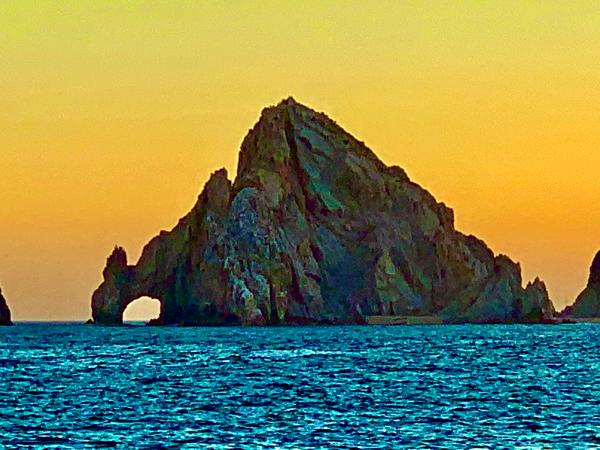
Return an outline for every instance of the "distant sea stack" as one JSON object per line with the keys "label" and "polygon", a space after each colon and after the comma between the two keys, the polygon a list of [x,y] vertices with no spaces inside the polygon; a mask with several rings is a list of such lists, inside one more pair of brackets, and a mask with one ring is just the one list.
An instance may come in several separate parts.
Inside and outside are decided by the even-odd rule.
{"label": "distant sea stack", "polygon": [[102,324],[120,324],[127,304],[144,295],[161,301],[161,313],[155,324],[212,325],[237,324],[251,325],[364,323],[372,316],[433,316],[447,323],[467,322],[482,323],[543,322],[551,319],[555,313],[543,282],[536,280],[523,289],[520,266],[504,255],[495,256],[483,241],[455,230],[453,211],[411,180],[400,166],[387,167],[372,151],[326,116],[288,98],[275,106],[264,109],[257,124],[249,131],[241,146],[237,175],[232,183],[223,168],[212,175],[191,211],[170,231],[163,231],[146,245],[137,264],[129,265],[125,250],[118,247],[110,255],[103,273],[105,279],[92,296],[92,321]]}
{"label": "distant sea stack", "polygon": [[561,316],[575,318],[579,319],[584,318],[596,318],[600,317],[600,251],[598,251],[593,260],[591,266],[587,285],[576,299],[573,305],[569,306],[561,312]]}
{"label": "distant sea stack", "polygon": [[6,301],[2,293],[2,291],[0,288],[0,326],[5,325],[12,325],[11,317],[11,313]]}

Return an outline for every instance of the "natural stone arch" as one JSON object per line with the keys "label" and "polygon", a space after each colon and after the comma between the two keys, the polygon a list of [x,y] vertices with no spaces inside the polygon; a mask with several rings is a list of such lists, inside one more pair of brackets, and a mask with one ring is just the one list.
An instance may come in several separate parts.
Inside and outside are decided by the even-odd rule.
{"label": "natural stone arch", "polygon": [[107,265],[103,272],[104,282],[94,293],[92,297],[92,314],[94,322],[110,325],[119,325],[123,323],[124,312],[131,303],[143,297],[148,297],[160,301],[160,315],[149,322],[155,324],[162,323],[164,315],[164,303],[163,298],[147,286],[137,281],[133,267],[127,264],[127,256],[125,250],[116,246],[107,261]]}
{"label": "natural stone arch", "polygon": [[[197,296],[193,291],[193,278],[189,276],[192,270],[190,261],[175,261],[172,266],[166,270],[156,270],[162,267],[157,261],[170,255],[165,256],[158,240],[153,240],[145,248],[137,265],[128,265],[126,251],[120,247],[115,247],[103,272],[104,281],[92,295],[92,321],[97,324],[118,325],[123,324],[123,314],[129,304],[141,297],[148,297],[158,300],[161,305],[159,318],[150,321],[150,325],[209,325],[220,324],[225,325],[240,324],[236,315],[203,299],[217,298],[221,305],[225,305],[223,299],[216,296],[211,296],[209,292],[202,292]],[[220,286],[225,283],[226,272],[221,268],[217,268],[209,281]],[[205,272],[210,272],[211,267],[204,267]]]}

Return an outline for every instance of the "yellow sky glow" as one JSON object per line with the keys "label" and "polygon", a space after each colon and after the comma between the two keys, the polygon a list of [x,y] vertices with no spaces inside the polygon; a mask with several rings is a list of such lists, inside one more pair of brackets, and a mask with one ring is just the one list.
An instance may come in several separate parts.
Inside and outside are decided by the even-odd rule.
{"label": "yellow sky glow", "polygon": [[239,144],[264,107],[290,95],[329,116],[368,145],[388,164],[399,164],[416,181],[454,209],[458,229],[484,239],[493,249],[521,262],[526,280],[538,275],[545,280],[557,307],[570,303],[586,281],[589,264],[600,243],[597,228],[600,223],[600,7],[597,2],[505,1],[356,2],[352,1],[256,2],[0,1],[0,282],[17,320],[81,320],[89,317],[90,295],[100,281],[105,259],[116,242],[125,246],[134,261],[145,243],[161,229],[168,229],[191,208],[210,172],[225,165],[234,174]]}

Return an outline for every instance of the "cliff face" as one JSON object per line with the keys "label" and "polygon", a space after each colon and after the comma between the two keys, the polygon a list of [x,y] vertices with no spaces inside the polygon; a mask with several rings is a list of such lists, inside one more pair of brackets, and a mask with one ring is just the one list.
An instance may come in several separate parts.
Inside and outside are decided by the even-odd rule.
{"label": "cliff face", "polygon": [[437,315],[447,322],[493,322],[538,321],[550,318],[554,311],[543,284],[538,279],[523,290],[520,267],[505,256],[497,256],[480,240],[454,230],[453,211],[411,180],[400,167],[386,167],[374,153],[323,114],[314,111],[289,99],[265,110],[242,143],[236,179],[231,184],[224,169],[213,173],[192,210],[169,232],[162,232],[147,244],[137,265],[128,265],[125,251],[117,247],[108,259],[103,282],[93,295],[92,312],[95,323],[121,323],[126,304],[143,295],[161,300],[161,314],[156,323],[208,324],[363,323],[365,315]]}
{"label": "cliff face", "polygon": [[0,290],[0,326],[3,325],[12,325],[11,318],[11,313],[4,297],[3,297],[1,289]]}
{"label": "cliff face", "polygon": [[578,296],[573,305],[569,306],[561,312],[561,316],[577,318],[585,318],[600,317],[600,251],[598,251],[593,260],[591,267],[587,285],[583,291]]}

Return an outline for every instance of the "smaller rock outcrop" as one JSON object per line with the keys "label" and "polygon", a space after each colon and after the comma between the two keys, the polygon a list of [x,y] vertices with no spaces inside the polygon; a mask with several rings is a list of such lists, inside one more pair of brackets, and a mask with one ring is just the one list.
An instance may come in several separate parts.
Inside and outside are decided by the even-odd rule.
{"label": "smaller rock outcrop", "polygon": [[499,255],[493,259],[493,271],[491,275],[457,297],[457,301],[452,303],[441,315],[446,323],[459,323],[463,322],[478,323],[554,323],[555,309],[550,299],[544,282],[537,277],[533,282],[529,282],[524,290],[521,286],[522,282],[520,265],[514,262],[504,255]]}
{"label": "smaller rock outcrop", "polygon": [[587,285],[585,288],[576,299],[573,305],[569,306],[562,311],[560,315],[564,317],[579,318],[593,318],[600,317],[600,251],[598,251],[593,260],[591,267]]}
{"label": "smaller rock outcrop", "polygon": [[556,314],[555,308],[549,297],[545,283],[536,277],[534,281],[528,283],[525,289],[525,295],[521,305],[521,309],[520,313],[523,322],[540,323],[554,323]]}
{"label": "smaller rock outcrop", "polygon": [[1,288],[0,290],[0,325],[12,325],[11,317],[11,313],[6,301],[2,294]]}

